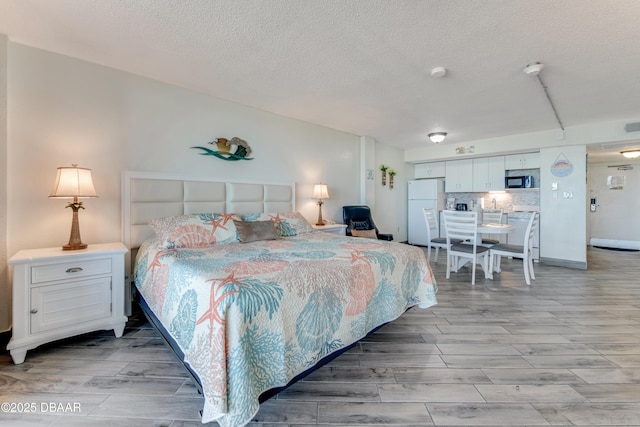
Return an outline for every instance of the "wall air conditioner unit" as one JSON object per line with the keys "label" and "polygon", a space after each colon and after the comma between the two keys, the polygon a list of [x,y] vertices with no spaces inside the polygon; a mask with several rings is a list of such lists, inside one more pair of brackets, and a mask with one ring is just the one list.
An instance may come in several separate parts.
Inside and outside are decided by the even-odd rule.
{"label": "wall air conditioner unit", "polygon": [[626,148],[640,148],[640,140],[628,140],[630,141],[625,141],[606,143],[601,143],[601,149],[605,151],[621,149]]}
{"label": "wall air conditioner unit", "polygon": [[625,124],[624,129],[625,133],[640,132],[640,122],[635,122],[633,123],[629,123]]}
{"label": "wall air conditioner unit", "polygon": [[621,175],[617,176],[608,176],[607,179],[607,187],[612,190],[619,190],[623,189],[625,182],[625,177],[624,175]]}

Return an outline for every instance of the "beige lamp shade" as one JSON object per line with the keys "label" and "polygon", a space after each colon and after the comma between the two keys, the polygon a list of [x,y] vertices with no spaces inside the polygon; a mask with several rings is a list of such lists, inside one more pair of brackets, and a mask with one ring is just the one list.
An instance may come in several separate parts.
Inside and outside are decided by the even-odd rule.
{"label": "beige lamp shade", "polygon": [[57,174],[53,189],[49,197],[52,198],[97,197],[97,195],[92,180],[91,169],[78,168],[76,164],[71,167],[58,167]]}
{"label": "beige lamp shade", "polygon": [[328,189],[326,184],[316,184],[315,186],[314,184],[313,194],[312,198],[321,200],[324,199],[329,199],[330,197],[329,196]]}

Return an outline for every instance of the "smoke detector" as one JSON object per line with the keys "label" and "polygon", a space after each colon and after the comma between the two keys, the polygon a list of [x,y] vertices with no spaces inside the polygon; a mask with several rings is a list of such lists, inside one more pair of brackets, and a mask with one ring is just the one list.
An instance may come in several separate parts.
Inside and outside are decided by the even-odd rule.
{"label": "smoke detector", "polygon": [[535,62],[528,64],[523,70],[527,75],[532,76],[537,76],[544,67],[544,64],[543,64],[539,62]]}
{"label": "smoke detector", "polygon": [[432,69],[430,75],[435,78],[440,78],[446,75],[447,71],[445,67],[443,67],[439,66],[441,67],[436,67]]}

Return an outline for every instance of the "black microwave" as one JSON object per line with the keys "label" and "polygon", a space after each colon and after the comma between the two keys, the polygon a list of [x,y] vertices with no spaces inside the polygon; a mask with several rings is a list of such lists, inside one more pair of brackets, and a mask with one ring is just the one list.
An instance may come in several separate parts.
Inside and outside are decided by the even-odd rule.
{"label": "black microwave", "polygon": [[533,188],[534,183],[533,182],[533,177],[528,175],[526,176],[515,176],[505,177],[505,188]]}

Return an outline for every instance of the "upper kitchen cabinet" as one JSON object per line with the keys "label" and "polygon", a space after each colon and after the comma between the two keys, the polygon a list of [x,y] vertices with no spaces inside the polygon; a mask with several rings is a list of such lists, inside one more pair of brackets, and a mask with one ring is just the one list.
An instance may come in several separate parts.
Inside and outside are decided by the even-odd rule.
{"label": "upper kitchen cabinet", "polygon": [[508,155],[504,156],[504,169],[507,170],[530,169],[540,169],[540,152],[535,153],[529,153],[512,155]]}
{"label": "upper kitchen cabinet", "polygon": [[460,160],[446,161],[445,170],[445,192],[473,192],[473,164],[472,159],[464,159]]}
{"label": "upper kitchen cabinet", "polygon": [[504,190],[505,166],[505,156],[496,156],[494,157],[478,158],[472,159],[473,180],[472,189],[473,192],[484,192],[489,191]]}
{"label": "upper kitchen cabinet", "polygon": [[445,173],[446,169],[445,166],[445,162],[433,162],[429,163],[422,163],[414,165],[414,174],[416,179],[429,178],[441,178],[445,177]]}

